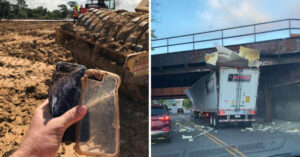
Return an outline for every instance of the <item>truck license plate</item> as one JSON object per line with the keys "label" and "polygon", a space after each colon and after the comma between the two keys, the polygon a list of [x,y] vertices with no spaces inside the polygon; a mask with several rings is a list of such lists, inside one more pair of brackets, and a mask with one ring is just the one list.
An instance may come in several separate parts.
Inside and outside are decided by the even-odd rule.
{"label": "truck license plate", "polygon": [[240,118],[242,116],[240,115],[235,115],[235,118]]}

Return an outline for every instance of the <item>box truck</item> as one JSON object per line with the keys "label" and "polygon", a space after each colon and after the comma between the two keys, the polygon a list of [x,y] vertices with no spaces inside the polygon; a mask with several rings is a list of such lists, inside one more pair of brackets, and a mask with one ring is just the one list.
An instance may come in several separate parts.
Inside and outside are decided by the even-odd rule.
{"label": "box truck", "polygon": [[193,105],[193,113],[194,117],[205,117],[209,118],[209,123],[214,127],[218,127],[223,124],[230,122],[236,122],[243,126],[250,127],[255,120],[254,117],[256,113],[256,103],[257,93],[259,82],[259,68],[240,68],[224,67],[220,67],[212,70],[209,75],[201,78],[195,83],[185,91],[185,93],[191,101]]}

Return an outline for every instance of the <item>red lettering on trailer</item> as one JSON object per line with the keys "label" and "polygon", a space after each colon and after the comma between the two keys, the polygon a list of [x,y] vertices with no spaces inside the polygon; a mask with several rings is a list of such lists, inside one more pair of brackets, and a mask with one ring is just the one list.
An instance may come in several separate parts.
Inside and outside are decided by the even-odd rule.
{"label": "red lettering on trailer", "polygon": [[251,79],[251,75],[243,75],[233,74],[229,74],[228,79],[228,81],[242,81],[249,82]]}

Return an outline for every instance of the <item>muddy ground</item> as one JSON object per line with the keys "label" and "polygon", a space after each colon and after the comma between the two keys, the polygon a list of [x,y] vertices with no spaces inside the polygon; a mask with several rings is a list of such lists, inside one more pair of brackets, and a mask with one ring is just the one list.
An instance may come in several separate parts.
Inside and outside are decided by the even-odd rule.
{"label": "muddy ground", "polygon": [[[17,148],[25,136],[29,126],[31,118],[35,108],[45,100],[48,96],[47,92],[48,88],[47,84],[49,81],[57,61],[63,61],[74,62],[69,51],[55,43],[55,28],[65,23],[62,22],[0,22],[0,156],[7,156]],[[142,104],[133,101],[129,98],[120,93],[120,111],[121,133],[121,149],[120,156],[148,156],[148,109],[147,104]],[[56,156],[78,156],[74,149],[74,144],[62,144]]]}

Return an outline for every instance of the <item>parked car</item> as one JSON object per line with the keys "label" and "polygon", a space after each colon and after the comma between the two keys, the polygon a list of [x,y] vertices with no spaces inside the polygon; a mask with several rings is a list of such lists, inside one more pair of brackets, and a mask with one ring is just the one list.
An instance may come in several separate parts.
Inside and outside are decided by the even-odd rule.
{"label": "parked car", "polygon": [[177,113],[184,113],[184,112],[183,108],[178,108],[177,111]]}
{"label": "parked car", "polygon": [[171,141],[171,133],[170,135],[171,127],[171,123],[170,116],[168,112],[168,108],[165,105],[153,104],[151,106],[151,136],[152,140],[163,139],[169,142]]}

